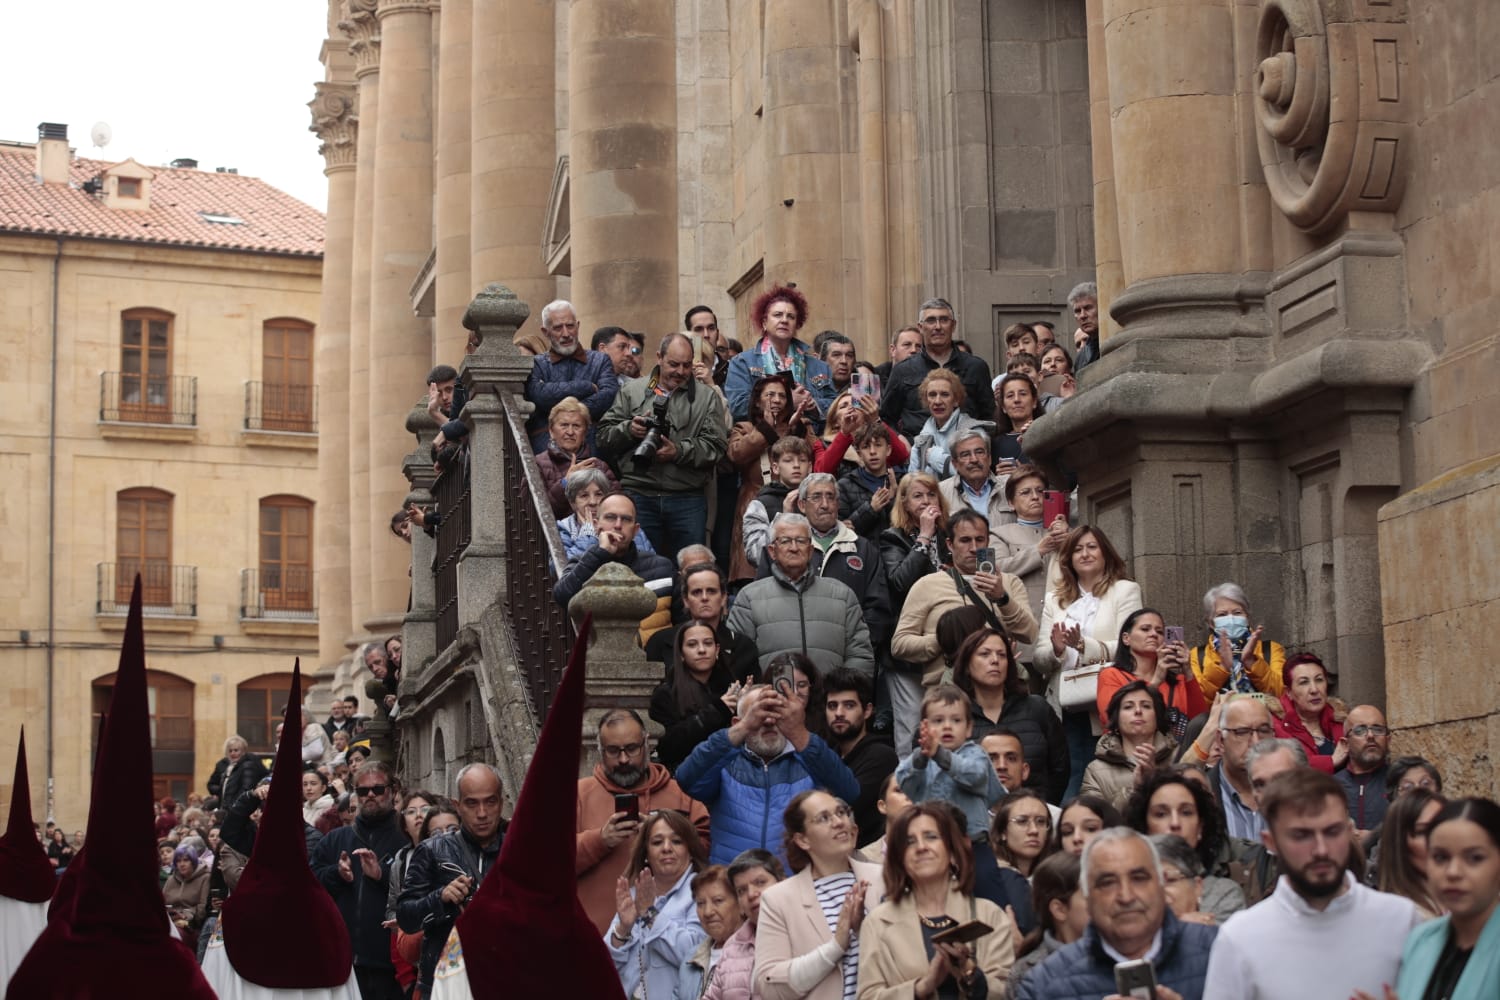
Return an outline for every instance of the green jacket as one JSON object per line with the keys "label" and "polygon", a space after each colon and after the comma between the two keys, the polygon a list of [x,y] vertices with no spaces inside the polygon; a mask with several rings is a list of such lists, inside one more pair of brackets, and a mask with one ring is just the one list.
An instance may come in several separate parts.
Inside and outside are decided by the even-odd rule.
{"label": "green jacket", "polygon": [[668,408],[669,432],[665,435],[677,448],[677,456],[670,462],[653,462],[642,467],[633,461],[632,453],[640,442],[630,434],[630,421],[635,415],[650,416],[653,408],[655,384],[660,370],[655,368],[648,376],[625,381],[597,428],[596,438],[600,451],[617,466],[622,487],[646,493],[703,492],[714,473],[715,467],[727,451],[727,420],[724,402],[713,388],[690,380],[672,394]]}

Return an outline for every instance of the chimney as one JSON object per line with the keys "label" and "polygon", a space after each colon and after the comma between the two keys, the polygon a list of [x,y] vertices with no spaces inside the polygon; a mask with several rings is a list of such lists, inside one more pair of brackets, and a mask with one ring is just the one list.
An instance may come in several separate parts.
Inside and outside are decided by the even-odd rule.
{"label": "chimney", "polygon": [[69,179],[71,156],[68,144],[68,125],[44,122],[38,125],[38,140],[36,146],[36,175],[44,184],[66,184]]}

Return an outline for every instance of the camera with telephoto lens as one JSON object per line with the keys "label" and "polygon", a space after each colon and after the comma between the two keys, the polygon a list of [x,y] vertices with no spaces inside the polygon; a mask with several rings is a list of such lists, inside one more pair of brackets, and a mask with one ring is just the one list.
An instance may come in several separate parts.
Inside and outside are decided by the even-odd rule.
{"label": "camera with telephoto lens", "polygon": [[667,412],[670,400],[670,396],[660,396],[655,400],[650,417],[641,416],[647,425],[647,432],[632,454],[633,463],[638,467],[648,465],[654,461],[664,436],[669,433],[669,422]]}

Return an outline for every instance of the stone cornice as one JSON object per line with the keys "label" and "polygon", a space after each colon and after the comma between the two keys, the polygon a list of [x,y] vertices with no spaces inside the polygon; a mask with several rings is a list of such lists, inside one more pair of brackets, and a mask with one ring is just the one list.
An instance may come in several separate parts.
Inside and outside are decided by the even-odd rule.
{"label": "stone cornice", "polygon": [[319,151],[325,158],[326,170],[354,167],[356,160],[358,121],[356,87],[350,84],[323,81],[315,83],[316,95],[309,105],[312,117],[310,128],[322,140]]}
{"label": "stone cornice", "polygon": [[378,0],[377,18],[383,19],[392,15],[410,13],[430,14],[431,10],[430,0]]}
{"label": "stone cornice", "polygon": [[378,71],[381,39],[376,9],[378,0],[343,0],[341,7],[342,17],[337,26],[349,39],[349,50],[355,61],[355,78]]}

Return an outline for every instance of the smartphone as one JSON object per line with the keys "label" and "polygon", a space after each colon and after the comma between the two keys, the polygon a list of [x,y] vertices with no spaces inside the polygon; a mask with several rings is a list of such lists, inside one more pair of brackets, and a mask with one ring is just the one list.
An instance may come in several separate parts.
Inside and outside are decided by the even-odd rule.
{"label": "smartphone", "polygon": [[702,350],[703,342],[703,335],[694,333],[690,335],[691,346],[693,363],[700,363],[703,359],[703,354]]}
{"label": "smartphone", "polygon": [[1067,377],[1065,374],[1055,374],[1043,377],[1039,384],[1039,389],[1042,394],[1055,396],[1060,395],[1062,385]]}
{"label": "smartphone", "polygon": [[1185,644],[1185,629],[1181,626],[1169,626],[1164,627],[1165,644]]}
{"label": "smartphone", "polygon": [[860,403],[867,393],[866,382],[865,384],[866,374],[856,369],[852,376],[849,390],[851,399],[856,404]]}
{"label": "smartphone", "polygon": [[1044,504],[1043,521],[1044,527],[1050,527],[1059,515],[1067,521],[1069,513],[1068,495],[1062,491],[1054,490],[1045,490],[1044,495]]}
{"label": "smartphone", "polygon": [[865,394],[871,398],[877,405],[880,403],[881,393],[881,379],[878,374],[870,373],[865,373]]}
{"label": "smartphone", "polygon": [[978,563],[977,572],[983,574],[988,574],[993,575],[996,569],[995,564],[995,549],[988,547],[978,549],[977,556]]}
{"label": "smartphone", "polygon": [[989,925],[977,920],[973,920],[933,934],[932,939],[934,943],[946,943],[955,944],[972,942],[990,933],[994,929]]}
{"label": "smartphone", "polygon": [[1145,959],[1117,963],[1114,968],[1117,993],[1123,996],[1148,1000],[1155,1000],[1157,983],[1152,962]]}
{"label": "smartphone", "polygon": [[639,815],[639,796],[634,793],[616,793],[614,797],[614,812],[627,814],[627,819],[637,819]]}

